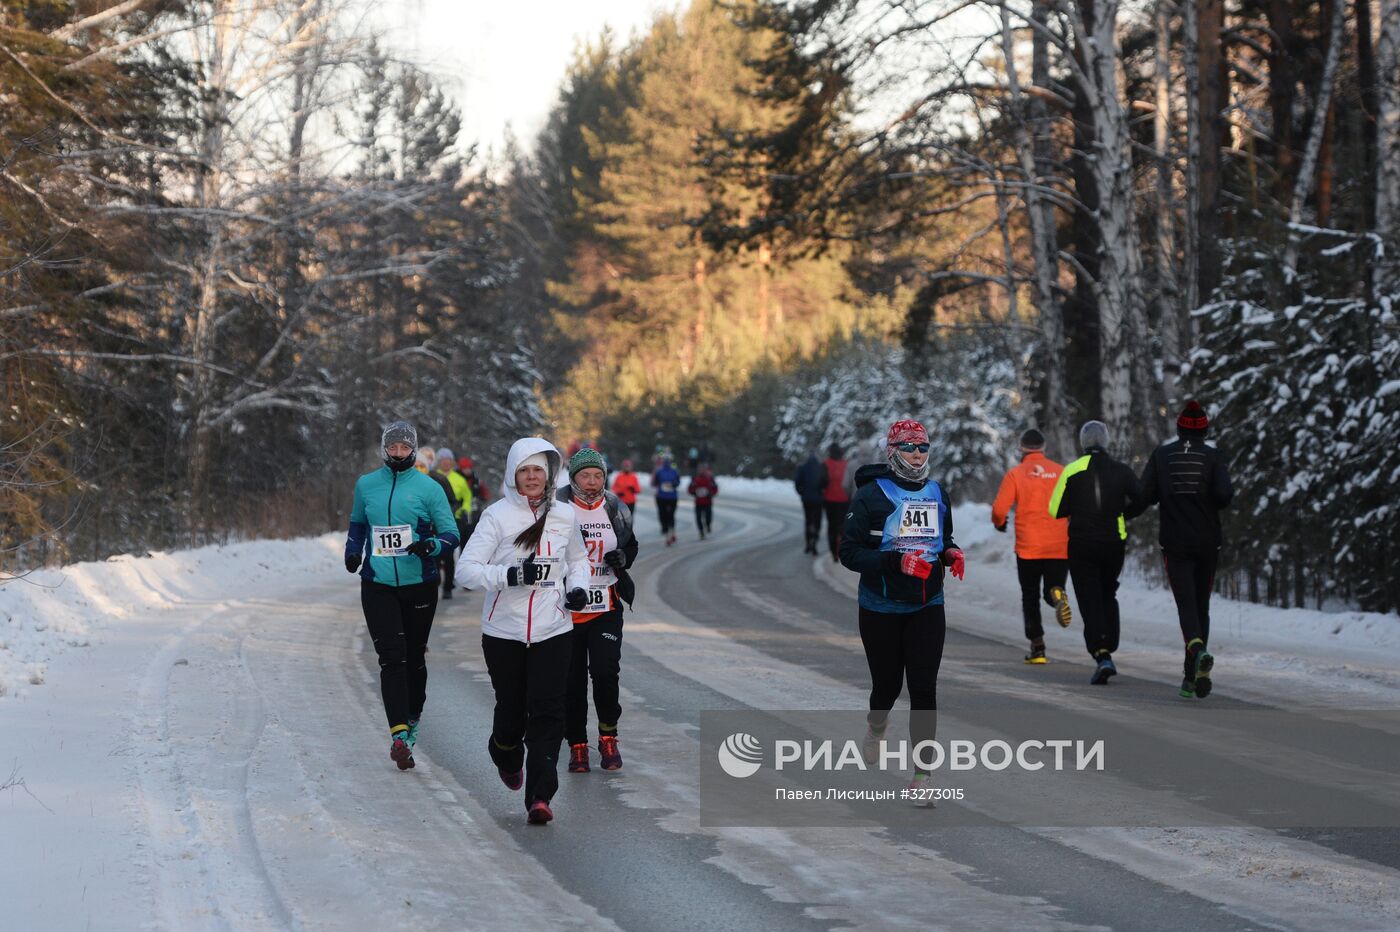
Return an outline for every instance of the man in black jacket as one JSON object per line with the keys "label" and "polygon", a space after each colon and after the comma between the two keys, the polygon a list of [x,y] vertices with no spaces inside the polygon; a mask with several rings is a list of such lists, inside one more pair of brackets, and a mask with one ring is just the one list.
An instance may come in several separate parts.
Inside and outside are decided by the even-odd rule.
{"label": "man in black jacket", "polygon": [[825,484],[825,473],[815,453],[809,453],[808,457],[799,467],[796,473],[794,483],[802,502],[804,513],[805,541],[804,553],[816,555],[823,513],[823,488]]}
{"label": "man in black jacket", "polygon": [[1145,465],[1141,483],[1146,505],[1160,504],[1160,542],[1166,572],[1175,598],[1185,647],[1184,680],[1179,694],[1204,698],[1211,690],[1213,658],[1207,649],[1209,634],[1209,605],[1222,537],[1219,512],[1230,505],[1234,490],[1221,452],[1204,442],[1210,421],[1200,403],[1189,400],[1177,420],[1178,440],[1158,446]]}
{"label": "man in black jacket", "polygon": [[1079,444],[1085,454],[1064,468],[1049,501],[1050,516],[1069,519],[1069,540],[1068,553],[1071,576],[1083,623],[1086,646],[1097,665],[1090,683],[1102,686],[1117,672],[1111,656],[1119,644],[1120,618],[1116,593],[1126,551],[1126,521],[1145,511],[1138,479],[1131,468],[1107,454],[1108,432],[1102,421],[1087,421],[1079,431]]}

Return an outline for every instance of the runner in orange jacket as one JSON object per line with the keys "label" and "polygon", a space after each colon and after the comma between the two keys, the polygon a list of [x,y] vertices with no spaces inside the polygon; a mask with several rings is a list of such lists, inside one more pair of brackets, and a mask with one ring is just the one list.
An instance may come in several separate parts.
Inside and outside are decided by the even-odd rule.
{"label": "runner in orange jacket", "polygon": [[1041,432],[1033,428],[1024,432],[1020,439],[1021,462],[1005,474],[992,508],[992,521],[998,531],[1006,532],[1009,511],[1015,509],[1015,547],[1018,577],[1021,589],[1025,637],[1030,641],[1031,651],[1025,658],[1027,664],[1046,664],[1045,648],[1039,605],[1041,597],[1055,610],[1060,625],[1065,628],[1072,622],[1072,615],[1065,589],[1068,571],[1068,531],[1065,523],[1050,517],[1048,503],[1064,466],[1047,458],[1043,452],[1045,441]]}

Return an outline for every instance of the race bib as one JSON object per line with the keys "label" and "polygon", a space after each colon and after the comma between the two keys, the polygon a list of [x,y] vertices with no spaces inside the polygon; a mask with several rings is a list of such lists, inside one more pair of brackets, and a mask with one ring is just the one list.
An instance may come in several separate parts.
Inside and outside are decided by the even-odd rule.
{"label": "race bib", "polygon": [[410,525],[393,525],[391,526],[372,526],[371,533],[372,555],[378,557],[399,557],[407,554],[407,548],[413,541],[413,533]]}
{"label": "race bib", "polygon": [[704,499],[709,497],[710,493],[709,488],[697,488],[694,496],[698,499]]}
{"label": "race bib", "polygon": [[898,532],[899,539],[920,538],[936,538],[940,537],[938,506],[937,502],[924,502],[906,501],[902,503]]}
{"label": "race bib", "polygon": [[605,612],[611,610],[611,585],[591,582],[585,590],[587,600],[584,608],[578,610],[578,614],[593,614]]}
{"label": "race bib", "polygon": [[536,555],[534,561],[540,572],[540,576],[532,587],[537,590],[554,589],[559,588],[561,584],[562,568],[562,561],[560,557]]}
{"label": "race bib", "polygon": [[661,492],[668,493],[675,491],[675,487],[674,483],[662,482],[659,487]]}

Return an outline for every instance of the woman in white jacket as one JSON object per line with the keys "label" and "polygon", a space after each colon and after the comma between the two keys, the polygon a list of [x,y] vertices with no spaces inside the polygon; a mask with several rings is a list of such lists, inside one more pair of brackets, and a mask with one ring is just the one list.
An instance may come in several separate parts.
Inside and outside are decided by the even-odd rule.
{"label": "woman in white jacket", "polygon": [[566,689],[572,651],[573,609],[584,607],[590,566],[573,508],[552,508],[556,478],[561,471],[562,456],[552,444],[540,438],[522,438],[514,443],[507,457],[503,496],[485,509],[472,536],[458,560],[454,578],[459,586],[485,591],[482,619],[483,652],[496,698],[489,753],[508,789],[523,789],[529,823],[542,825],[554,818],[549,804],[558,787],[557,766],[563,739]]}

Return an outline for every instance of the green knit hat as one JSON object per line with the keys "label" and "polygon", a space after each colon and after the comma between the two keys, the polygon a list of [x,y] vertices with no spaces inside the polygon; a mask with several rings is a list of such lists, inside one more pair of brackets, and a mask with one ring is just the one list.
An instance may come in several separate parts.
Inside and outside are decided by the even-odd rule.
{"label": "green knit hat", "polygon": [[606,463],[603,457],[597,450],[590,448],[582,448],[571,457],[568,464],[569,478],[573,479],[580,470],[594,466],[599,469],[606,475],[608,471]]}

